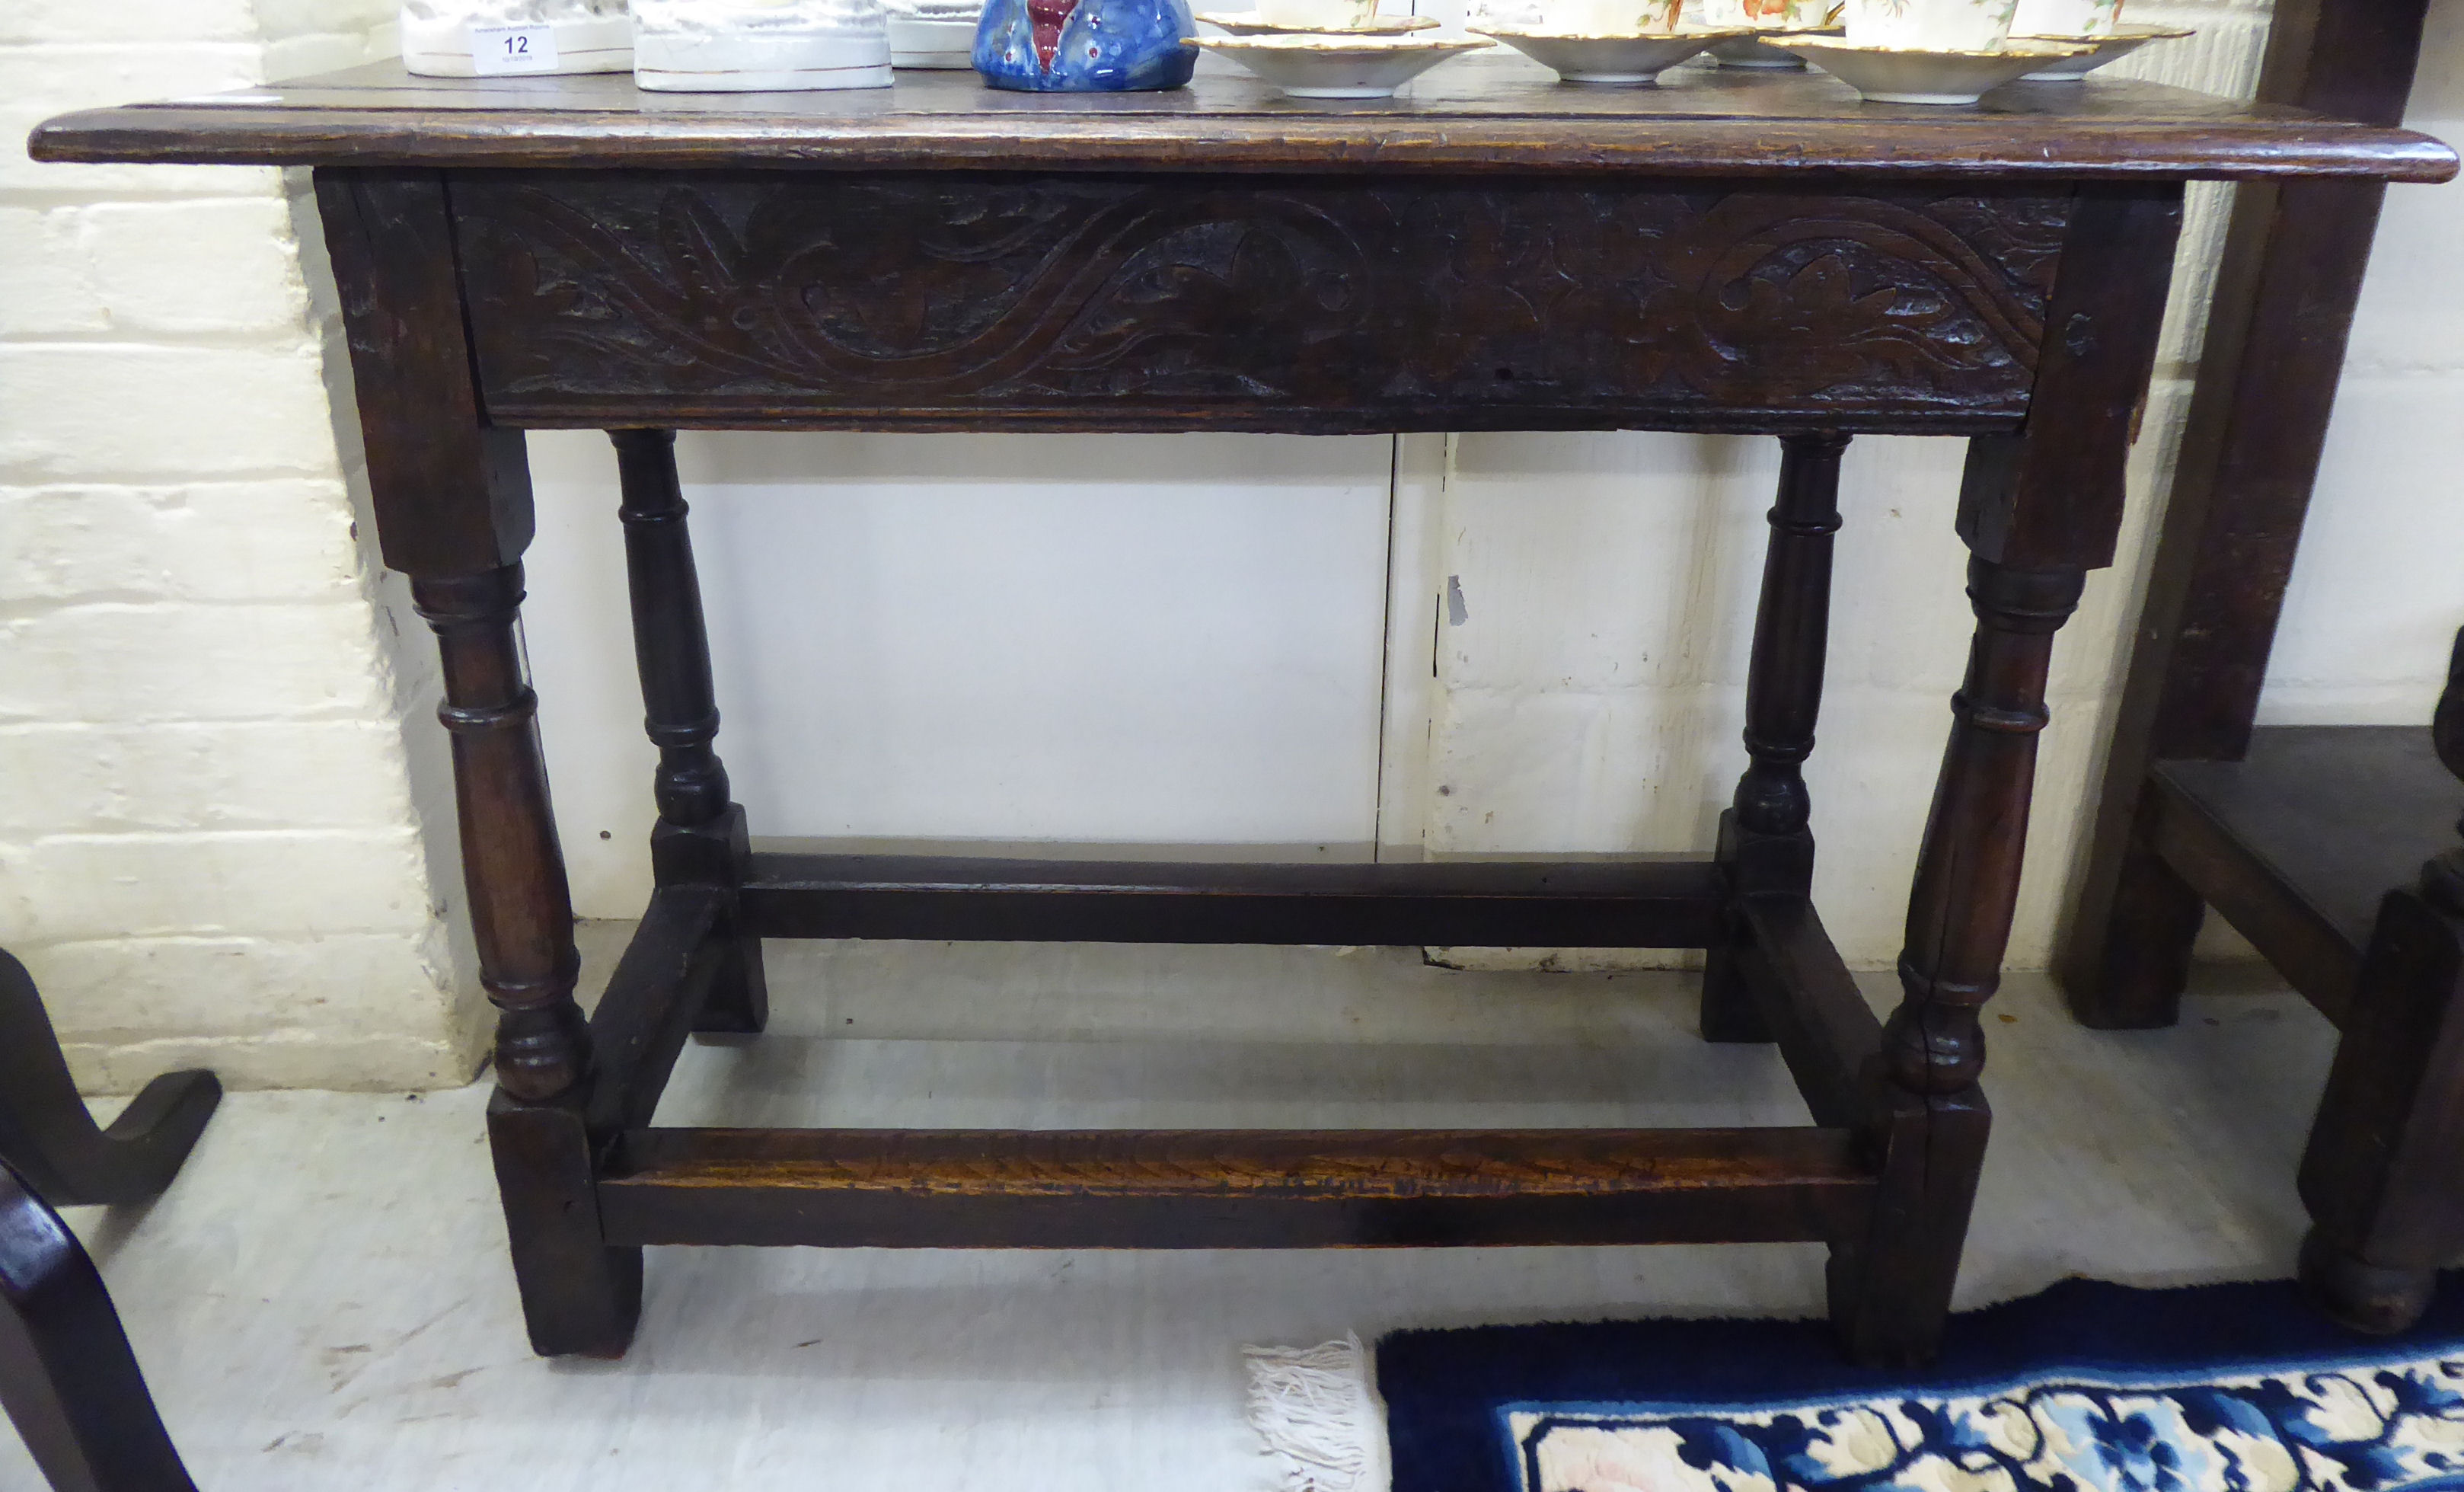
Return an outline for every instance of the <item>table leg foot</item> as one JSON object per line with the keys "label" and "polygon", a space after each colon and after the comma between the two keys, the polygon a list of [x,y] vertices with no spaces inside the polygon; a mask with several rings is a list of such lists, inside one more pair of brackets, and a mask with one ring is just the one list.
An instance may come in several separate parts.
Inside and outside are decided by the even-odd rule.
{"label": "table leg foot", "polygon": [[1894,1088],[1880,1100],[1890,1106],[1890,1120],[1880,1132],[1881,1174],[1871,1219],[1864,1236],[1833,1244],[1827,1274],[1830,1315],[1847,1355],[1861,1366],[1916,1367],[1933,1358],[1947,1322],[1975,1191],[1991,1127],[1991,1111],[1980,1090],[1972,1088],[1927,1098]]}
{"label": "table leg foot", "polygon": [[637,1325],[643,1279],[643,1256],[640,1247],[608,1247],[603,1240],[591,1165],[592,1149],[580,1111],[565,1103],[524,1104],[500,1092],[493,1101],[488,1117],[492,1150],[531,1346],[541,1356],[583,1355],[615,1359],[626,1352]]}

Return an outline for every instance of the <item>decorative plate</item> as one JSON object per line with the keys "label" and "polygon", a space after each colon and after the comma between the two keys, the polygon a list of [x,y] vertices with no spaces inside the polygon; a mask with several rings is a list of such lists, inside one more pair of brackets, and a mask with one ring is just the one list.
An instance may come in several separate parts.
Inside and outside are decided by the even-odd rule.
{"label": "decorative plate", "polygon": [[1236,36],[1284,34],[1346,35],[1399,35],[1439,26],[1440,22],[1433,16],[1375,15],[1367,26],[1355,28],[1299,27],[1265,22],[1256,11],[1234,12],[1199,12],[1196,18]]}
{"label": "decorative plate", "polygon": [[2153,40],[2186,38],[2196,34],[2192,30],[2140,24],[2119,24],[2110,34],[2069,36],[2013,36],[2013,40],[2057,42],[2088,47],[2087,53],[2023,75],[2027,80],[2049,81],[2077,81],[2095,69],[2123,56]]}
{"label": "decorative plate", "polygon": [[1695,56],[1719,41],[1751,34],[1744,29],[1682,28],[1671,33],[1614,36],[1584,35],[1493,26],[1472,28],[1477,33],[1492,36],[1556,72],[1564,82],[1635,85],[1655,83],[1659,72]]}
{"label": "decorative plate", "polygon": [[2083,43],[2014,39],[2000,52],[1925,51],[1854,46],[1839,36],[1781,37],[1775,42],[1843,80],[1869,101],[1943,105],[1974,104],[1983,93],[2057,60],[2081,56],[2094,49]]}
{"label": "decorative plate", "polygon": [[1375,99],[1391,97],[1403,83],[1449,58],[1494,45],[1488,39],[1378,35],[1340,36],[1313,33],[1197,38],[1188,44],[1230,56],[1292,97],[1311,99]]}

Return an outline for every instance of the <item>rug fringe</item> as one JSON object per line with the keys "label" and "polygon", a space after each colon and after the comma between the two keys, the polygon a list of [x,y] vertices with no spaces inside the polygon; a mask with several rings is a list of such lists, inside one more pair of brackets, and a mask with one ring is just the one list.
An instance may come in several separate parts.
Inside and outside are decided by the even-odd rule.
{"label": "rug fringe", "polygon": [[1276,1462],[1284,1492],[1383,1492],[1386,1486],[1384,1421],[1370,1383],[1367,1350],[1354,1332],[1345,1338],[1308,1348],[1251,1347],[1243,1348],[1249,1374],[1245,1414],[1268,1457]]}

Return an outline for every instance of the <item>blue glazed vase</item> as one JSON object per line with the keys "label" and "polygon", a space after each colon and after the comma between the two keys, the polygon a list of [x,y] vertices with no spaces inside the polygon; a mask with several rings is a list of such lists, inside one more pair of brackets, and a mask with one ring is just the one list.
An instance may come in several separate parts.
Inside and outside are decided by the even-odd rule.
{"label": "blue glazed vase", "polygon": [[[975,41],[973,64],[991,87],[1023,91],[1142,91],[1175,89],[1189,82],[1198,52],[1183,40],[1197,33],[1188,0],[987,0]],[[1039,21],[1043,22],[1044,45],[1038,45]]]}

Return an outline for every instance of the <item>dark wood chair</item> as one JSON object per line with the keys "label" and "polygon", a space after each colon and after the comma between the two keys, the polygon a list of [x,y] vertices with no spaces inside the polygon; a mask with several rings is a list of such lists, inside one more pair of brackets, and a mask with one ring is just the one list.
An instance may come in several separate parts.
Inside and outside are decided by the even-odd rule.
{"label": "dark wood chair", "polygon": [[219,1101],[221,1085],[210,1071],[186,1071],[155,1079],[106,1130],[95,1125],[74,1086],[32,977],[15,958],[0,950],[0,1402],[55,1492],[195,1492],[154,1405],[102,1280],[53,1206],[140,1202],[158,1194],[175,1175]]}
{"label": "dark wood chair", "polygon": [[2327,1311],[2357,1328],[2387,1333],[2411,1325],[2428,1303],[2437,1269],[2464,1250],[2464,844],[2457,837],[2464,790],[2464,640],[2461,636],[2433,727],[2322,726],[2258,728],[2241,761],[2162,761],[2154,767],[2142,817],[2149,852],[2249,939],[2343,1033],[2299,1177],[2313,1224],[2300,1257],[2301,1279]]}
{"label": "dark wood chair", "polygon": [[[2362,1330],[2401,1330],[2426,1306],[2432,1270],[2464,1241],[2464,1190],[2441,1174],[2464,1108],[2464,1056],[2440,1045],[2455,989],[2459,864],[2453,824],[2464,807],[2458,685],[2451,679],[2438,728],[2255,727],[2271,646],[2323,446],[2384,192],[2376,184],[2302,182],[2238,186],[2195,390],[2109,752],[2088,863],[2055,962],[2074,1014],[2090,1027],[2141,1030],[2173,1023],[2205,906],[2213,906],[2344,1033],[2300,1176],[2315,1226],[2301,1253],[2300,1274],[2326,1310]],[[2420,53],[2426,0],[2279,0],[2259,87],[2260,100],[2394,124],[2404,114]]]}

